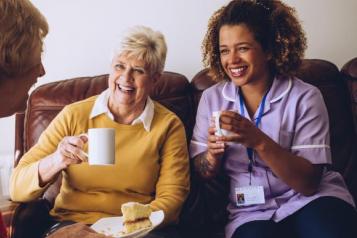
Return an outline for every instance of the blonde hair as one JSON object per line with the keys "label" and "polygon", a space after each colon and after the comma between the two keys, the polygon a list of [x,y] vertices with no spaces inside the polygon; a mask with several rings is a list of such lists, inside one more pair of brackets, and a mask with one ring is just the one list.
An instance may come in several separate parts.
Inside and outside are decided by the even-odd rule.
{"label": "blonde hair", "polygon": [[35,6],[28,0],[0,0],[0,75],[4,74],[11,77],[26,72],[32,65],[33,54],[35,49],[42,49],[43,43],[43,38],[48,34],[48,24],[45,18]]}
{"label": "blonde hair", "polygon": [[136,26],[129,29],[120,44],[119,47],[115,52],[115,56],[123,54],[130,58],[134,57],[145,62],[145,66],[150,72],[150,74],[162,73],[164,69],[166,57],[167,49],[165,39],[162,33],[157,31],[153,31],[151,28],[144,26]]}

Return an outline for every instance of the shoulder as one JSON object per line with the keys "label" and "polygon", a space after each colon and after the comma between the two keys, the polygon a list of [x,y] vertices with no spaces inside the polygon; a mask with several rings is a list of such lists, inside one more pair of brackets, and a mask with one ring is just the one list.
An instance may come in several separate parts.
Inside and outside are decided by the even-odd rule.
{"label": "shoulder", "polygon": [[179,133],[185,133],[185,128],[183,123],[179,117],[173,112],[166,108],[166,107],[155,101],[154,102],[154,118],[152,123],[152,127],[157,129],[162,132],[162,130],[167,131],[171,131],[168,133],[172,134],[174,130],[175,131]]}
{"label": "shoulder", "polygon": [[321,95],[321,93],[319,89],[315,86],[300,79],[296,77],[291,77],[292,83],[292,88],[291,92],[302,96],[308,94],[316,94]]}
{"label": "shoulder", "polygon": [[72,114],[70,115],[75,115],[76,117],[85,116],[87,117],[90,114],[94,104],[98,96],[99,95],[96,95],[80,101],[75,102],[65,106],[61,113],[63,113],[67,115]]}
{"label": "shoulder", "polygon": [[210,97],[211,96],[220,96],[222,95],[222,91],[225,87],[228,82],[226,81],[221,81],[217,83],[208,88],[203,91],[202,96]]}
{"label": "shoulder", "polygon": [[155,116],[161,119],[168,120],[174,120],[174,121],[178,120],[180,121],[179,117],[173,112],[171,111],[167,108],[158,102],[157,101],[153,101],[154,103],[154,110]]}
{"label": "shoulder", "polygon": [[99,95],[96,95],[83,100],[72,103],[66,106],[67,109],[70,110],[76,110],[80,109],[82,110],[91,109],[93,106],[98,96]]}
{"label": "shoulder", "polygon": [[297,108],[299,108],[300,114],[304,111],[310,111],[310,109],[314,109],[317,112],[325,114],[327,112],[326,110],[326,106],[321,91],[315,86],[295,77],[296,78],[292,78],[292,86],[291,91],[289,96],[289,100],[296,104]]}

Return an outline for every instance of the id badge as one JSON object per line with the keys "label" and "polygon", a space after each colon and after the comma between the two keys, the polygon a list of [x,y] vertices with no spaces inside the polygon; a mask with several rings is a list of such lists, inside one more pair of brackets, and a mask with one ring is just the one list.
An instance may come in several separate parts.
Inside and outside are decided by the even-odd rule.
{"label": "id badge", "polygon": [[245,206],[259,204],[264,204],[265,202],[264,190],[263,186],[246,186],[244,187],[237,187],[235,188],[236,202],[237,206]]}

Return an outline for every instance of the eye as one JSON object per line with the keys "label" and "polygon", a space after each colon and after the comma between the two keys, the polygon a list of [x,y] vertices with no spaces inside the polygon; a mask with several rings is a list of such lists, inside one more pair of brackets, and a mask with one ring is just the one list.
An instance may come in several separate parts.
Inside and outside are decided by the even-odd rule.
{"label": "eye", "polygon": [[134,73],[141,74],[145,74],[146,73],[144,69],[140,68],[134,68],[133,71]]}
{"label": "eye", "polygon": [[220,53],[221,55],[225,55],[229,53],[229,50],[227,49],[220,49]]}
{"label": "eye", "polygon": [[242,46],[238,48],[238,50],[240,53],[244,53],[248,51],[250,48],[245,46]]}
{"label": "eye", "polygon": [[125,66],[123,64],[117,63],[119,64],[115,64],[114,68],[116,68],[114,69],[118,71],[125,70]]}

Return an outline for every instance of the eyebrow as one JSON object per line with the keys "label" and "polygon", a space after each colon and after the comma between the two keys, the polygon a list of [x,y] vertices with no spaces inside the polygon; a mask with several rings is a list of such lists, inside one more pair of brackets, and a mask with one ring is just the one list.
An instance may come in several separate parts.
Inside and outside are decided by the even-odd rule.
{"label": "eyebrow", "polygon": [[[141,69],[146,70],[146,67],[144,66],[134,65],[130,67],[137,69]],[[119,59],[117,59],[115,63],[118,64],[118,63],[126,66],[127,65],[129,64],[125,63]]]}
{"label": "eyebrow", "polygon": [[116,60],[115,63],[117,64],[121,64],[125,65],[125,63],[120,60]]}
{"label": "eyebrow", "polygon": [[[254,45],[248,42],[241,42],[236,44],[233,46],[235,47],[243,45],[247,45],[252,46]],[[229,47],[227,45],[221,44],[223,45],[219,45],[219,47]]]}
{"label": "eyebrow", "polygon": [[143,66],[133,66],[133,68],[140,69],[146,70],[145,69],[145,67]]}

